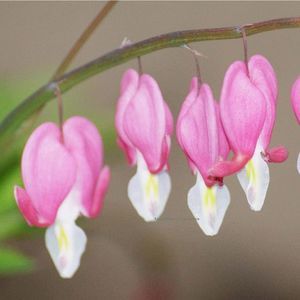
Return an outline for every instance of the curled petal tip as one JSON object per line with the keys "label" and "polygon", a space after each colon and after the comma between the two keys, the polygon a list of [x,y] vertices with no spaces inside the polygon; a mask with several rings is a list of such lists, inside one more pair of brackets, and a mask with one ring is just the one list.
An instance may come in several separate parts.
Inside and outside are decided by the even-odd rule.
{"label": "curled petal tip", "polygon": [[283,146],[279,146],[270,149],[266,151],[265,158],[266,161],[269,162],[280,163],[286,161],[288,157],[288,150]]}
{"label": "curled petal tip", "polygon": [[210,169],[208,173],[210,177],[214,177],[221,178],[231,175],[239,171],[244,167],[251,157],[244,156],[240,155],[236,155],[231,161],[219,161]]}

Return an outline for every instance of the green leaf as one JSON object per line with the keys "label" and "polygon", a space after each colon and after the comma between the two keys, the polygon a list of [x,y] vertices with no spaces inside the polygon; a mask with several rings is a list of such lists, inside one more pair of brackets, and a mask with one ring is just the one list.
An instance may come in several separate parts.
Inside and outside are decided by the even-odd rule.
{"label": "green leaf", "polygon": [[34,262],[33,260],[14,250],[4,247],[6,248],[2,247],[0,249],[0,274],[1,276],[8,275],[13,275],[17,273],[24,272],[29,272],[33,270],[34,266]]}

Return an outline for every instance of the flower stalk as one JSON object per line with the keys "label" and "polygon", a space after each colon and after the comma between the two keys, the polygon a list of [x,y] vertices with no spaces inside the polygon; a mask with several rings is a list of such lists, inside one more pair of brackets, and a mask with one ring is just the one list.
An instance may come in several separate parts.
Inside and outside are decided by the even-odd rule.
{"label": "flower stalk", "polygon": [[96,29],[109,13],[113,7],[117,4],[117,1],[113,0],[109,0],[100,11],[84,31],[79,38],[75,43],[64,59],[58,67],[55,73],[54,74],[53,79],[55,79],[62,75],[68,68],[71,64],[75,57],[76,57],[80,50]]}

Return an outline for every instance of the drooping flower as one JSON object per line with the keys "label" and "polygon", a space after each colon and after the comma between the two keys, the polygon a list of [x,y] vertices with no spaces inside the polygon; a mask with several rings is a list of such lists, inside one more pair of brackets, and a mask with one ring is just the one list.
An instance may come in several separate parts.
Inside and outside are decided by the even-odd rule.
{"label": "drooping flower", "polygon": [[[294,83],[291,90],[291,102],[294,113],[298,122],[299,125],[300,123],[300,76],[299,76]],[[298,156],[297,165],[297,169],[300,174],[300,153]]]}
{"label": "drooping flower", "polygon": [[45,123],[39,126],[32,134],[27,142],[23,153],[21,169],[25,189],[16,186],[14,192],[19,209],[30,226],[47,227],[45,239],[47,249],[60,275],[65,278],[69,278],[73,276],[80,264],[80,260],[85,248],[87,239],[83,230],[76,225],[76,219],[81,215],[91,218],[96,217],[102,208],[104,196],[107,190],[110,178],[110,172],[108,167],[103,167],[103,156],[102,141],[96,127],[89,121],[82,117],[72,117],[63,124],[63,133],[55,123]]}
{"label": "drooping flower", "polygon": [[129,69],[124,73],[121,83],[120,95],[117,105],[116,118],[115,122],[118,135],[118,143],[125,153],[130,165],[137,164],[137,173],[130,181],[128,187],[128,195],[132,204],[142,218],[146,221],[155,221],[162,213],[166,204],[171,188],[171,184],[169,176],[167,172],[167,164],[170,148],[170,138],[173,128],[173,121],[171,113],[166,103],[163,98],[157,82],[149,75],[145,74],[139,75],[134,69]]}
{"label": "drooping flower", "polygon": [[277,81],[273,68],[266,58],[260,55],[256,55],[251,57],[247,65],[241,61],[234,62],[229,68],[226,73],[221,94],[220,108],[221,110],[221,118],[227,138],[234,153],[234,158],[230,161],[222,161],[217,163],[212,170],[211,174],[215,176],[226,176],[238,172],[238,178],[242,187],[246,194],[251,209],[258,211],[262,209],[269,183],[269,170],[267,162],[281,162],[287,159],[287,150],[281,146],[272,149],[268,149],[275,121],[276,110],[277,90]]}
{"label": "drooping flower", "polygon": [[226,159],[229,152],[229,146],[220,120],[218,103],[214,100],[212,92],[209,86],[204,83],[198,86],[197,78],[193,78],[191,82],[189,93],[182,105],[178,119],[176,128],[177,138],[180,146],[187,157],[190,167],[197,178],[195,186],[191,188],[188,194],[188,205],[193,215],[196,219],[199,225],[206,235],[213,235],[217,234],[222,223],[225,214],[230,202],[230,195],[227,187],[223,185],[222,178],[210,178],[209,171],[214,164],[220,159]]}

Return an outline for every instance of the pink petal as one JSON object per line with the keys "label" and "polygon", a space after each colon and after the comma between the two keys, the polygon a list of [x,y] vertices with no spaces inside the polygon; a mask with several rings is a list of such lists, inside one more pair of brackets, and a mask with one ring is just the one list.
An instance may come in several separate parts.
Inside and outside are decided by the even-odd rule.
{"label": "pink petal", "polygon": [[33,132],[26,144],[22,158],[22,175],[26,191],[28,195],[27,201],[31,200],[31,205],[35,210],[40,219],[44,219],[45,223],[50,224],[54,222],[58,208],[69,192],[74,184],[76,173],[76,167],[74,159],[61,142],[61,133],[58,127],[53,123],[44,123]]}
{"label": "pink petal", "polygon": [[47,221],[42,219],[38,214],[38,213],[32,205],[32,201],[29,197],[25,190],[17,186],[15,186],[14,191],[14,195],[18,206],[20,210],[27,222],[30,226],[42,227],[46,227],[50,225],[52,224],[48,222]]}
{"label": "pink petal", "polygon": [[291,101],[293,110],[297,120],[300,125],[300,76],[299,76],[294,83],[291,90]]}
{"label": "pink petal", "polygon": [[198,92],[198,81],[197,77],[193,77],[191,81],[188,94],[181,106],[179,114],[177,119],[176,132],[177,140],[188,161],[189,166],[193,173],[197,172],[196,171],[196,168],[194,164],[191,159],[190,159],[183,146],[181,140],[181,134],[180,129],[181,121],[182,119],[193,103],[196,100]]}
{"label": "pink petal", "polygon": [[232,160],[228,161],[219,161],[208,171],[210,178],[219,177],[223,178],[223,177],[231,175],[241,170],[247,163],[251,157],[244,155],[240,154],[233,156]]}
{"label": "pink petal", "polygon": [[173,121],[173,117],[171,112],[167,104],[166,103],[165,101],[164,103],[165,112],[166,118],[166,135],[171,136],[173,133],[173,128],[174,126]]}
{"label": "pink petal", "polygon": [[217,122],[218,127],[219,139],[219,159],[224,160],[226,160],[230,150],[229,144],[226,136],[224,130],[221,120],[219,104],[215,101],[215,106]]}
{"label": "pink petal", "polygon": [[199,170],[207,185],[211,184],[210,180],[208,180],[208,171],[217,160],[219,156],[218,129],[216,110],[215,102],[210,87],[206,84],[202,84],[197,97],[188,110],[181,119],[178,125],[177,132],[183,148],[185,152],[196,167]]}
{"label": "pink petal", "polygon": [[90,121],[82,117],[72,117],[66,121],[63,127],[65,144],[68,149],[76,161],[77,169],[77,174],[76,181],[73,188],[79,193],[79,199],[81,204],[82,212],[85,216],[89,216],[89,212],[92,205],[96,186],[103,161],[103,150],[102,141],[97,129]]}
{"label": "pink petal", "polygon": [[189,109],[190,107],[196,99],[198,94],[198,81],[197,77],[193,77],[190,84],[189,92],[187,96],[181,106],[179,114],[177,120],[177,124],[176,131],[177,139],[180,146],[182,145],[181,140],[181,136],[179,131],[178,133],[178,130],[181,120]]}
{"label": "pink petal", "polygon": [[279,147],[275,147],[268,150],[265,155],[268,162],[280,163],[285,161],[288,157],[288,150],[283,146],[277,146]]}
{"label": "pink petal", "polygon": [[109,185],[110,179],[110,171],[108,167],[104,167],[101,172],[97,182],[92,203],[90,203],[91,205],[87,210],[88,216],[92,218],[97,217],[103,206],[104,198],[106,194]]}
{"label": "pink petal", "polygon": [[276,111],[276,104],[278,92],[276,75],[271,65],[266,58],[260,55],[256,55],[251,57],[248,64],[251,80],[258,89],[264,94],[266,101],[266,115],[265,120],[262,131],[260,135],[260,140],[264,149],[266,149],[269,145],[275,121]]}
{"label": "pink petal", "polygon": [[135,94],[138,88],[139,80],[139,76],[137,72],[132,69],[128,69],[124,74],[122,78],[120,92],[120,96],[118,100],[117,105],[115,120],[115,125],[117,130],[118,138],[118,144],[122,149],[125,153],[128,161],[130,165],[136,164],[136,151],[124,131],[124,127],[123,123],[124,119],[124,114],[130,101]]}
{"label": "pink petal", "polygon": [[136,162],[136,149],[131,146],[130,146],[123,141],[120,137],[117,137],[117,142],[118,146],[122,149],[125,154],[127,161],[129,165],[134,165]]}
{"label": "pink petal", "polygon": [[[235,61],[229,68],[226,73],[221,94],[220,109],[222,123],[230,146],[234,153],[235,157],[232,163],[228,162],[225,164],[222,162],[218,163],[218,167],[210,172],[214,176],[223,177],[239,170],[243,167],[252,156],[255,150],[258,138],[262,130],[265,119],[266,111],[266,101],[264,95],[255,85],[251,79],[251,72],[249,79],[245,64],[240,61]],[[230,173],[226,174],[225,171]]]}
{"label": "pink petal", "polygon": [[140,78],[138,90],[128,105],[124,115],[124,121],[123,123],[125,132],[128,138],[131,142],[143,156],[151,173],[158,173],[166,164],[165,145],[165,137],[170,130],[170,126],[166,126],[169,122],[166,115],[166,104],[165,104],[159,87],[155,80],[150,76],[144,73]]}

